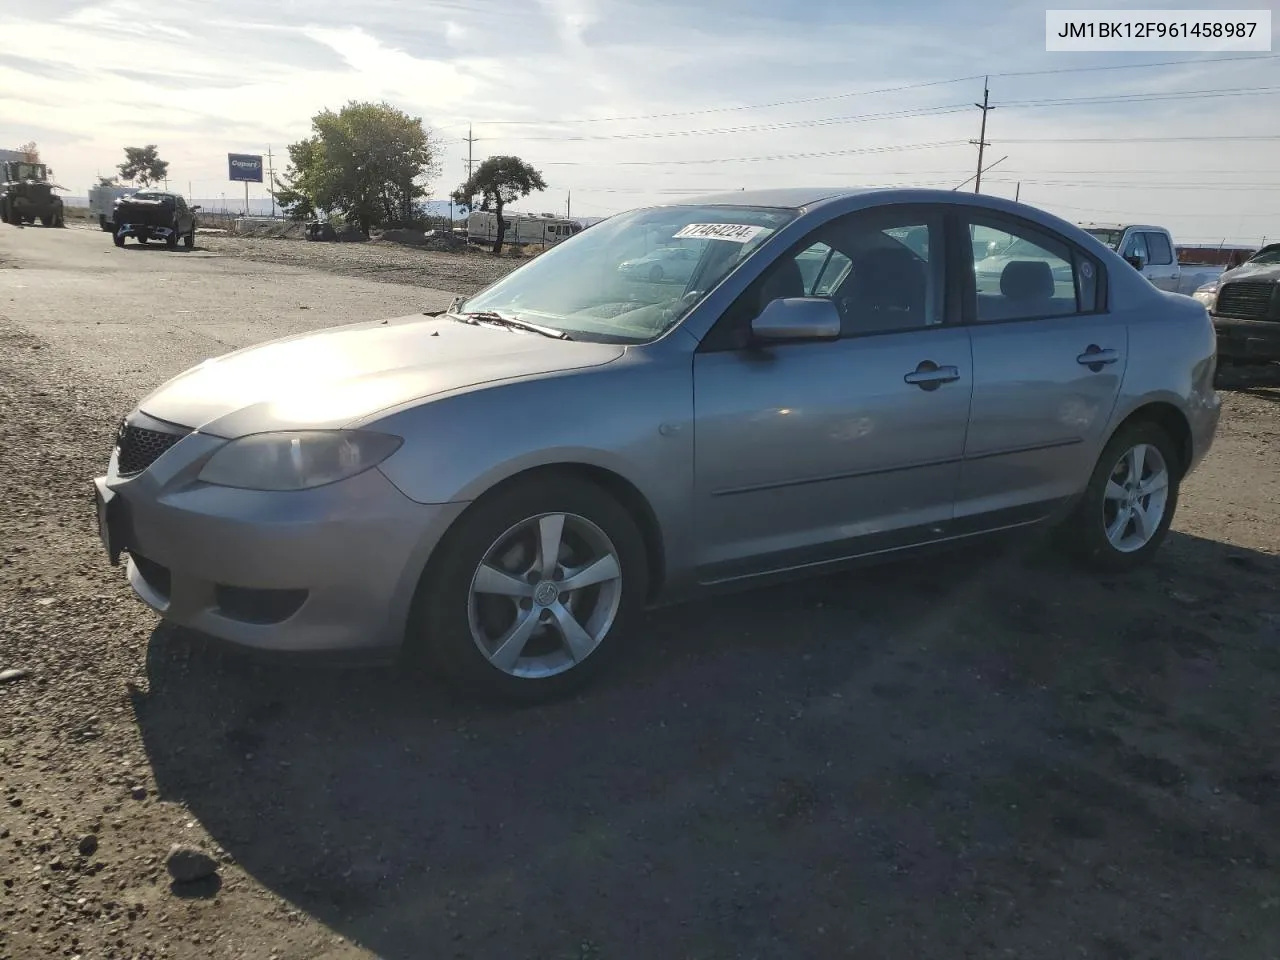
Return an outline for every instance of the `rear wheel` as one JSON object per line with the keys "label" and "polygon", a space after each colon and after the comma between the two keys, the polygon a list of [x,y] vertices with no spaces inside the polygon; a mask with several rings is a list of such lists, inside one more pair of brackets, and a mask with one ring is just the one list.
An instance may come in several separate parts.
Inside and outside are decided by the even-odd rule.
{"label": "rear wheel", "polygon": [[649,271],[649,280],[652,282],[658,282],[663,279],[664,273],[662,266],[654,264]]}
{"label": "rear wheel", "polygon": [[454,680],[482,695],[522,703],[540,702],[562,696],[592,679],[618,651],[620,635],[643,604],[648,585],[644,542],[632,517],[622,505],[592,483],[563,474],[534,478],[481,500],[460,518],[439,547],[440,553],[424,576],[415,623],[429,657]]}
{"label": "rear wheel", "polygon": [[1105,447],[1081,500],[1063,529],[1066,545],[1077,558],[1095,568],[1110,572],[1126,571],[1147,561],[1165,539],[1176,510],[1181,476],[1177,451],[1167,433],[1153,422],[1139,421],[1121,428]]}
{"label": "rear wheel", "polygon": [[195,227],[193,223],[191,228],[183,237],[183,245],[185,250],[189,251],[195,248]]}
{"label": "rear wheel", "polygon": [[179,232],[179,226],[177,221],[175,220],[171,228],[170,232],[166,235],[165,240],[166,247],[170,250],[177,249],[180,237]]}

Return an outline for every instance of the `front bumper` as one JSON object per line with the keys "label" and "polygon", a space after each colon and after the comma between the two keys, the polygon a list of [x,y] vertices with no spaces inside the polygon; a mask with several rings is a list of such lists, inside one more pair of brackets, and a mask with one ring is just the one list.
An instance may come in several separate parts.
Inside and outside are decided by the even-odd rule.
{"label": "front bumper", "polygon": [[146,224],[130,223],[121,223],[116,226],[117,233],[122,236],[131,236],[141,239],[167,239],[177,232],[170,226],[155,226]]}
{"label": "front bumper", "polygon": [[112,502],[100,518],[103,534],[128,553],[128,580],[138,596],[167,620],[232,643],[267,651],[394,652],[401,644],[418,579],[435,544],[466,504],[422,505],[409,500],[376,468],[345,481],[306,491],[264,492],[218,487],[195,480],[200,468],[224,441],[196,433],[183,438],[137,476],[121,477],[114,453],[107,474],[94,482]]}
{"label": "front bumper", "polygon": [[1280,361],[1280,321],[1251,320],[1212,316],[1217,338],[1217,352],[1220,359],[1232,360]]}

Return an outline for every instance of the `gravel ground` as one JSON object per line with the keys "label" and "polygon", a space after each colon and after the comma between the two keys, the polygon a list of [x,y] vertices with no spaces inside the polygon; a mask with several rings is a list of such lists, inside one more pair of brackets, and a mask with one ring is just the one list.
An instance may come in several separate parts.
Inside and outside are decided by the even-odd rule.
{"label": "gravel ground", "polygon": [[[362,280],[354,248],[277,241],[285,267],[246,242],[244,257],[116,251],[101,233],[2,229],[0,238],[0,671],[0,741],[0,958],[578,958],[930,957],[1273,958],[1280,952],[1280,772],[1275,755],[1280,723],[1280,390],[1236,380],[1213,455],[1187,484],[1174,535],[1149,570],[1104,581],[1075,572],[1034,541],[828,578],[654,613],[619,672],[575,701],[525,712],[476,707],[415,674],[260,662],[163,626],[130,593],[97,544],[87,481],[104,467],[113,424],[147,388],[204,356],[281,333],[447,303],[448,291]],[[407,251],[401,275],[446,286],[447,266],[414,266]],[[203,879],[172,883],[165,862],[174,843],[195,847],[173,861]]]}
{"label": "gravel ground", "polygon": [[201,234],[199,244],[205,250],[258,262],[303,267],[361,279],[439,287],[463,294],[470,294],[499,279],[524,261],[503,256],[498,258],[482,251],[471,250],[464,254],[423,251],[391,242],[375,241],[360,243],[312,243],[301,241],[244,238]]}

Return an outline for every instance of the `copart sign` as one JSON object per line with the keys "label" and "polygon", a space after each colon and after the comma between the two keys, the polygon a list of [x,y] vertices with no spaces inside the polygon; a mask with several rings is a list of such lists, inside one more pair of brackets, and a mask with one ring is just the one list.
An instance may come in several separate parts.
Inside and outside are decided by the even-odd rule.
{"label": "copart sign", "polygon": [[253,155],[230,153],[228,157],[229,181],[263,183],[263,159],[261,155]]}

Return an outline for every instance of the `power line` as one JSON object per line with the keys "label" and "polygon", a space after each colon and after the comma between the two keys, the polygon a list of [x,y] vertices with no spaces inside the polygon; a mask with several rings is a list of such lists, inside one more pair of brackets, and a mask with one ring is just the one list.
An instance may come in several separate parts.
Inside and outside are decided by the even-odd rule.
{"label": "power line", "polygon": [[[982,74],[947,79],[927,81],[890,87],[762,103],[653,114],[594,118],[566,118],[554,120],[489,120],[483,122],[489,125],[518,125],[549,126],[558,124],[620,122],[674,118],[770,108],[885,94],[973,81],[984,78]],[[1134,64],[1111,64],[1043,70],[994,73],[989,77],[1004,78],[1041,76],[1148,68],[1193,64],[1207,64],[1280,59],[1280,54],[1266,54],[1259,56],[1243,56],[1212,58],[1189,58]]]}
{"label": "power line", "polygon": [[[854,123],[941,116],[962,112],[969,109],[969,104],[950,103],[931,106],[876,113],[848,115],[790,121],[777,121],[727,127],[690,128],[674,130],[591,135],[571,134],[559,135],[502,136],[494,139],[515,142],[601,142],[625,140],[662,139],[689,136],[710,136],[757,132],[768,132]],[[1101,105],[1111,103],[1138,103],[1233,96],[1280,95],[1280,86],[1272,87],[1250,87],[1187,91],[1154,92],[1061,98],[997,101],[986,109],[1005,108],[1021,109],[1044,106]],[[459,143],[469,143],[482,138],[460,138]]]}
{"label": "power line", "polygon": [[1195,91],[1180,91],[1102,95],[1090,97],[1058,98],[1048,98],[1013,101],[998,101],[997,106],[1013,108],[1124,103],[1138,103],[1223,97],[1275,95],[1280,92],[1280,86],[1266,87],[1230,88]]}
{"label": "power line", "polygon": [[890,145],[881,147],[859,148],[759,156],[671,160],[619,161],[607,164],[594,161],[540,161],[541,166],[635,166],[700,165],[739,162],[753,162],[849,155],[868,155],[940,148],[966,144],[964,140],[946,140],[932,142]]}
{"label": "power line", "polygon": [[1100,138],[1065,137],[1053,138],[1001,138],[999,142],[1003,144],[1100,143],[1163,143],[1186,142],[1255,142],[1280,140],[1280,134],[1268,134],[1264,135],[1233,135],[1224,136],[1202,135],[1162,137],[1130,137]]}
{"label": "power line", "polygon": [[874,114],[867,114],[743,125],[732,127],[697,128],[667,131],[616,134],[555,136],[551,135],[500,137],[502,141],[531,142],[535,141],[582,142],[669,138],[683,136],[722,135],[755,132],[775,132],[780,130],[872,121],[935,116],[961,112],[969,109],[968,104],[947,104],[935,106]]}

